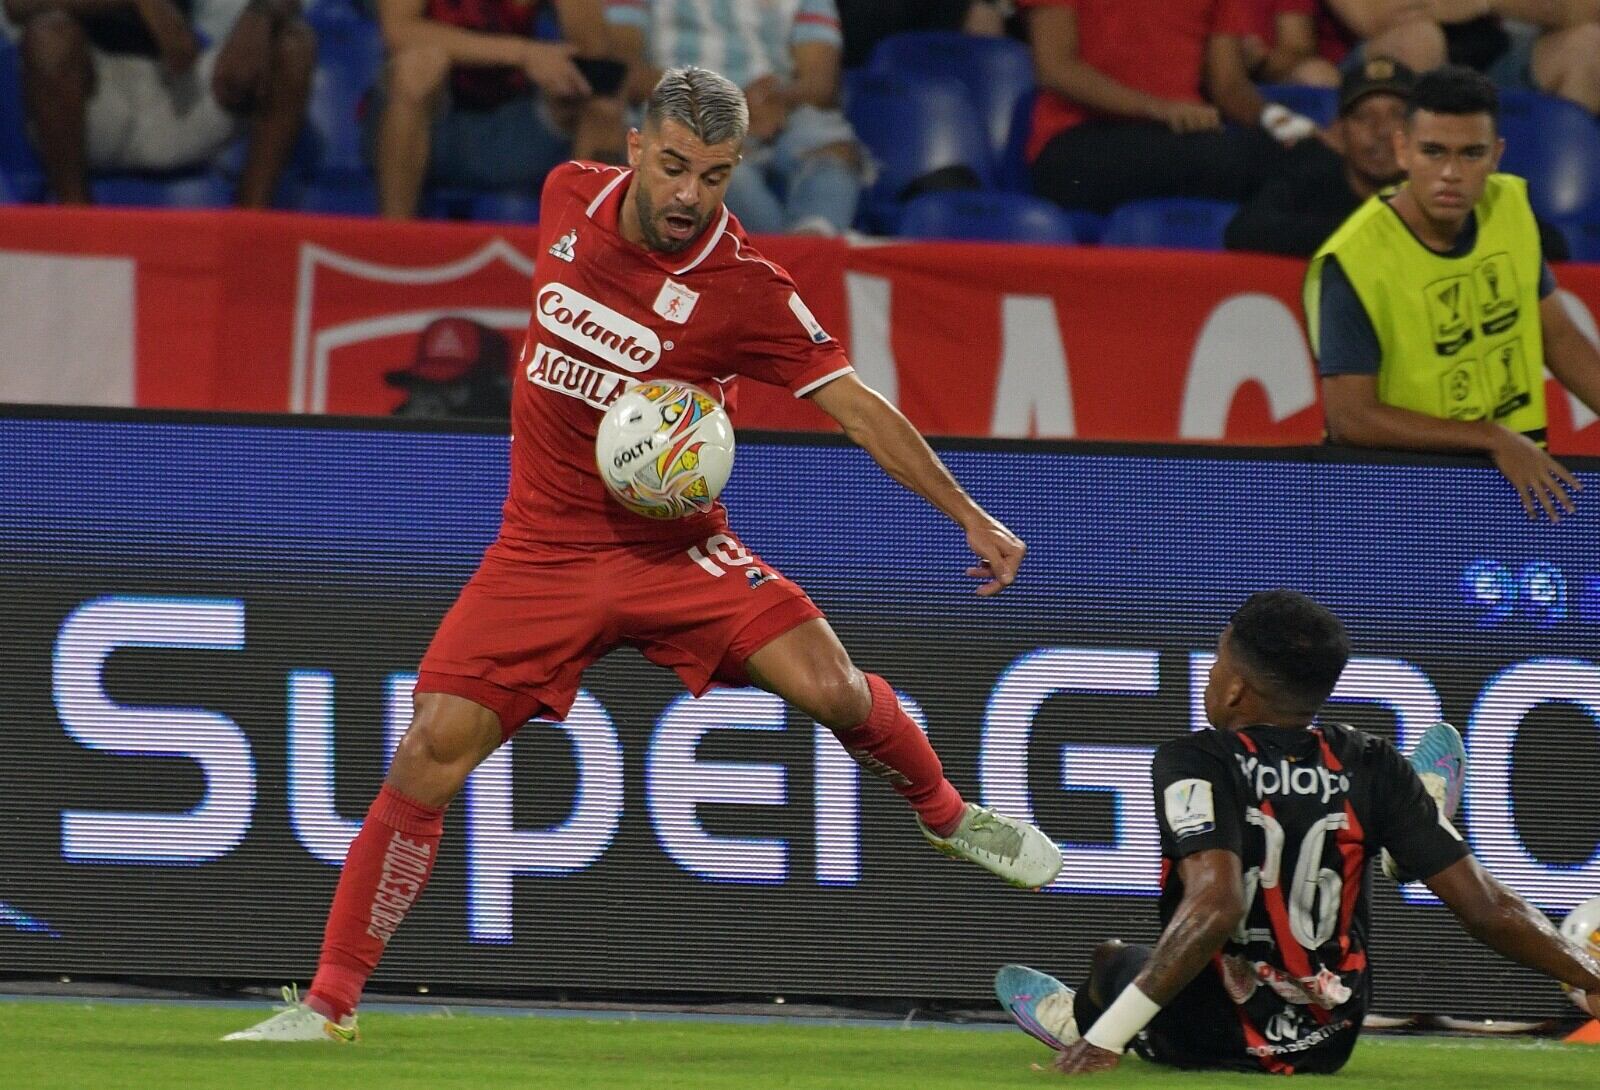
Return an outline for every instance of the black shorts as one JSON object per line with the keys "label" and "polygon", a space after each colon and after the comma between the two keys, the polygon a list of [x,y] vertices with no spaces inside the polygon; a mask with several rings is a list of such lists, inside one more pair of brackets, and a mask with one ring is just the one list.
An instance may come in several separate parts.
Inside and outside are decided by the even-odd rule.
{"label": "black shorts", "polygon": [[[1360,1029],[1357,1025],[1310,1049],[1287,1051],[1272,1064],[1249,1052],[1239,1009],[1228,996],[1216,971],[1209,965],[1156,1015],[1147,1028],[1129,1046],[1147,1061],[1185,1069],[1221,1069],[1260,1073],[1289,1065],[1294,1073],[1334,1073],[1347,1061]],[[1153,954],[1149,947],[1128,944],[1079,987],[1073,1004],[1078,1032],[1084,1033],[1123,989],[1133,982]]]}

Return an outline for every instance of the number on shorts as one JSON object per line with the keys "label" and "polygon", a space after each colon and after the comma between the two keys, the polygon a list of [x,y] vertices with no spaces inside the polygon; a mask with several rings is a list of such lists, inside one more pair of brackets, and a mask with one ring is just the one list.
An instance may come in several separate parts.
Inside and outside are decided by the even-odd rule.
{"label": "number on shorts", "polygon": [[754,559],[740,542],[728,535],[719,533],[709,538],[703,548],[699,545],[690,546],[687,551],[690,558],[699,566],[713,576],[720,577],[729,569],[754,563]]}

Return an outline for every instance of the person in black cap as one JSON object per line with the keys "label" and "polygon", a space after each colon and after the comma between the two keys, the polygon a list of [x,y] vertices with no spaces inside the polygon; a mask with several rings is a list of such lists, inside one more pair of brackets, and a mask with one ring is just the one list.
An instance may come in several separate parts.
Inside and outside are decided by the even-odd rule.
{"label": "person in black cap", "polygon": [[429,323],[418,336],[415,358],[407,367],[385,373],[386,383],[408,391],[406,399],[392,413],[400,417],[505,418],[509,416],[509,345],[503,333],[462,316],[444,316]]}
{"label": "person in black cap", "polygon": [[1387,57],[1373,57],[1345,76],[1339,90],[1339,116],[1322,138],[1302,141],[1252,199],[1242,206],[1226,230],[1225,245],[1229,250],[1246,250],[1307,258],[1370,196],[1404,178],[1395,155],[1393,134],[1404,123],[1405,109],[1417,76],[1408,66]]}

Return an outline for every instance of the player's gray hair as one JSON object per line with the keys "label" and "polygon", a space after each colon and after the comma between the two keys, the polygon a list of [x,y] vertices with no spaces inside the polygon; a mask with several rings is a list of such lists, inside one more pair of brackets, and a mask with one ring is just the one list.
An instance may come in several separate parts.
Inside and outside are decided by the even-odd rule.
{"label": "player's gray hair", "polygon": [[645,117],[647,125],[657,128],[666,120],[674,121],[686,127],[707,145],[744,140],[749,124],[748,106],[743,91],[733,82],[720,74],[692,65],[667,69],[655,86],[646,102]]}

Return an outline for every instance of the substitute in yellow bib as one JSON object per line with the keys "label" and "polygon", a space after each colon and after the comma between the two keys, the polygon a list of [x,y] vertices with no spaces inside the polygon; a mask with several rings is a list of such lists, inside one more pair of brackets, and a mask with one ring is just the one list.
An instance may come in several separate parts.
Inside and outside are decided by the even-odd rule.
{"label": "substitute in yellow bib", "polygon": [[1546,425],[1545,368],[1586,404],[1600,413],[1600,355],[1572,324],[1557,296],[1523,179],[1495,172],[1505,145],[1497,132],[1498,98],[1492,83],[1471,69],[1451,66],[1428,72],[1416,84],[1405,124],[1395,135],[1397,160],[1409,179],[1394,190],[1371,198],[1331,236],[1311,261],[1304,292],[1309,335],[1321,372],[1330,440],[1357,446],[1486,453],[1514,486],[1530,516],[1541,507],[1553,520],[1573,508],[1569,492],[1582,486],[1543,449]]}

